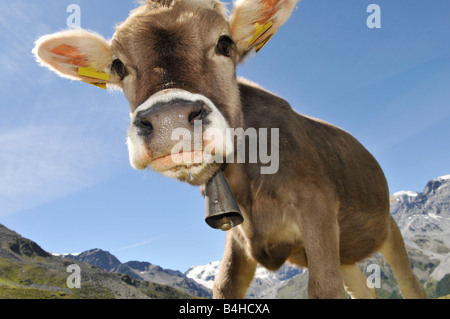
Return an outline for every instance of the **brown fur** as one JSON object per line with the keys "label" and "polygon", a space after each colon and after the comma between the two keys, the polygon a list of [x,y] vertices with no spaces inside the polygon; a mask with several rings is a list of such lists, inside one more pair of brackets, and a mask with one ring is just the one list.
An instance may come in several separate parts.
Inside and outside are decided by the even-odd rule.
{"label": "brown fur", "polygon": [[[130,103],[131,112],[155,93],[170,88],[177,88],[202,95],[211,100],[232,128],[279,128],[279,172],[271,175],[260,175],[261,163],[228,164],[224,172],[245,219],[244,223],[227,233],[224,255],[214,287],[214,298],[243,298],[258,264],[275,271],[287,261],[309,268],[309,295],[313,298],[341,298],[345,296],[343,282],[354,297],[374,296],[373,291],[368,290],[355,264],[380,249],[390,262],[399,280],[404,296],[415,298],[426,296],[411,270],[401,235],[389,213],[389,192],[383,172],[371,154],[351,135],[333,125],[296,113],[286,101],[246,81],[236,79],[235,66],[251,48],[247,42],[255,21],[246,21],[245,17],[253,7],[262,5],[267,11],[252,15],[256,18],[274,19],[278,27],[285,22],[296,2],[292,0],[258,2],[240,1],[239,14],[232,15],[231,21],[227,21],[224,8],[219,2],[206,0],[166,0],[149,2],[132,12],[127,20],[118,27],[111,43],[111,53],[86,59],[92,61],[119,58],[126,66],[128,74],[121,82],[114,73],[110,82],[122,88]],[[72,68],[69,56],[55,57],[49,53],[57,45],[64,45],[65,34],[60,34],[56,41],[41,40],[36,51],[44,64],[53,65],[59,71]],[[234,39],[229,58],[218,55],[215,49],[221,35],[228,35]],[[212,177],[218,167],[212,165],[201,178],[191,183],[204,183]],[[71,55],[76,54],[79,58],[83,50],[71,42]],[[77,78],[76,72],[69,76]]]}

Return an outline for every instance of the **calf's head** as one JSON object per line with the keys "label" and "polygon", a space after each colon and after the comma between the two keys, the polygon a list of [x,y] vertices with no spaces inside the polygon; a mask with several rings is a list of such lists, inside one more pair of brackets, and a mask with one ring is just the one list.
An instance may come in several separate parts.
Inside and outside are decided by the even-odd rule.
{"label": "calf's head", "polygon": [[[242,126],[242,113],[238,86],[235,71],[236,66],[248,53],[261,46],[288,18],[298,0],[239,0],[235,3],[233,11],[229,18],[223,4],[215,0],[149,0],[131,12],[127,20],[118,26],[112,39],[108,42],[100,35],[80,29],[64,31],[42,37],[37,41],[34,51],[38,61],[63,77],[101,85],[112,85],[122,89],[130,104],[131,124],[128,133],[128,144],[131,165],[137,169],[151,168],[165,175],[198,185],[207,182],[220,167],[227,155],[226,143],[232,143],[226,133],[227,128],[237,128]],[[80,72],[84,68],[106,75],[100,77]],[[260,36],[254,34],[262,24],[270,28]]]}

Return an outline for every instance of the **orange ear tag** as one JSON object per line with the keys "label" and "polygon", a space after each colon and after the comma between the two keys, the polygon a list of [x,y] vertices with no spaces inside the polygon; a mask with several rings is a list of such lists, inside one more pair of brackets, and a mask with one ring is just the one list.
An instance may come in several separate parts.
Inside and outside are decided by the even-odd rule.
{"label": "orange ear tag", "polygon": [[[88,67],[86,68],[78,68],[78,74],[84,76],[89,77],[94,79],[98,79],[106,81],[110,81],[110,77],[108,74],[101,72],[96,71],[91,68],[92,67]],[[106,89],[106,84],[104,83],[86,82],[88,83],[103,89]]]}

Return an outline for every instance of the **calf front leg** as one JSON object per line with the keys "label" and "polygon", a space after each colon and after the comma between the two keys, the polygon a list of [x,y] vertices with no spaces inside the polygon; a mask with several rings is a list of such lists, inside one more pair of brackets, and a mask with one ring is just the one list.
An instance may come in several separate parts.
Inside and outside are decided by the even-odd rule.
{"label": "calf front leg", "polygon": [[309,273],[308,290],[309,298],[314,299],[345,298],[345,292],[340,270],[339,241],[339,228],[337,218],[337,212],[332,209],[328,209],[320,204],[321,207],[310,209],[302,215],[302,231]]}
{"label": "calf front leg", "polygon": [[252,281],[256,268],[257,264],[252,257],[248,256],[244,249],[240,245],[233,236],[232,231],[229,231],[226,236],[225,251],[220,266],[219,272],[215,280],[213,290],[213,298],[218,299],[240,299],[244,298],[247,290]]}

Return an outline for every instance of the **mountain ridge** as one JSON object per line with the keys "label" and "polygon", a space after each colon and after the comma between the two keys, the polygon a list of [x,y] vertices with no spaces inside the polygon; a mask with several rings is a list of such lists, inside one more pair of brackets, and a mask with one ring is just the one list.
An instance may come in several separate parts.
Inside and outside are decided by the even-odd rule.
{"label": "mountain ridge", "polygon": [[[138,299],[161,298],[192,298],[193,296],[170,287],[132,278],[127,275],[112,273],[88,263],[53,255],[45,251],[35,242],[23,237],[0,223],[0,299],[16,298],[21,299]],[[75,289],[69,284],[71,274],[79,275],[80,287]],[[73,273],[69,266],[78,265],[78,274]]]}
{"label": "mountain ridge", "polygon": [[146,281],[168,286],[185,292],[186,293],[202,298],[210,298],[212,294],[211,290],[206,287],[187,277],[181,272],[177,270],[165,269],[157,265],[154,265],[149,262],[143,261],[130,261],[123,263],[118,260],[114,255],[107,251],[106,251],[97,248],[75,254],[62,254],[62,258],[69,258],[90,263],[96,266],[112,273],[123,274],[135,279]]}

